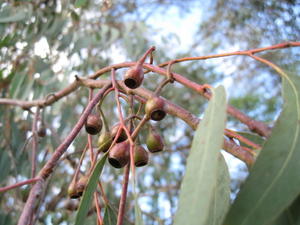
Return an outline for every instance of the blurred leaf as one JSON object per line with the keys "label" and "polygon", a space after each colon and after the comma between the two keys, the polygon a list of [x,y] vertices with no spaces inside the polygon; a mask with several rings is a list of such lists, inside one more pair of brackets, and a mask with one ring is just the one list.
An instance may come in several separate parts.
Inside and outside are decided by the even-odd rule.
{"label": "blurred leaf", "polygon": [[0,169],[1,173],[0,174],[0,184],[3,180],[7,179],[6,178],[9,174],[11,165],[11,161],[8,155],[4,149],[1,149],[0,154]]}
{"label": "blurred leaf", "polygon": [[31,8],[19,7],[12,8],[9,6],[5,6],[0,13],[0,23],[6,23],[15,22],[24,21],[29,18],[30,18],[32,11],[32,9]]}
{"label": "blurred leaf", "polygon": [[274,220],[298,195],[300,191],[300,166],[299,162],[300,156],[300,122],[300,103],[299,99],[300,83],[300,78],[296,76],[291,75],[287,78],[283,78],[283,97],[285,101],[282,112],[272,131],[272,135],[266,142],[252,169],[250,174],[228,214],[224,224],[229,225],[257,225],[266,224]]}
{"label": "blurred leaf", "polygon": [[79,8],[86,5],[87,4],[87,0],[76,0],[75,3],[75,7],[78,8]]}
{"label": "blurred leaf", "polygon": [[142,212],[141,212],[138,202],[137,197],[135,194],[135,225],[144,225],[142,217]]}
{"label": "blurred leaf", "polygon": [[107,155],[108,154],[104,154],[100,160],[99,159],[94,169],[89,178],[87,186],[85,191],[84,192],[80,202],[79,208],[76,216],[75,225],[83,225],[86,218],[92,200],[93,194],[96,189],[98,180],[103,168],[106,161]]}
{"label": "blurred leaf", "polygon": [[210,207],[210,215],[208,216],[208,220],[205,224],[214,225],[218,225],[222,224],[230,205],[230,178],[228,169],[226,163],[222,154],[220,153],[218,157],[218,165],[217,182],[215,186],[213,199],[212,200]]}
{"label": "blurred leaf", "polygon": [[192,144],[192,148],[187,160],[186,173],[183,179],[180,191],[179,204],[177,212],[176,212],[174,224],[177,225],[187,224],[187,220],[189,225],[206,225],[210,215],[210,209],[213,202],[218,176],[218,156],[223,143],[223,133],[225,128],[226,114],[226,94],[223,86],[220,86],[213,90],[213,97],[209,102],[208,107],[205,111],[204,117],[197,129]]}
{"label": "blurred leaf", "polygon": [[69,47],[72,42],[73,37],[73,33],[69,33],[65,35],[64,35],[61,41],[60,40],[60,44],[58,48],[59,51],[62,51],[68,47]]}
{"label": "blurred leaf", "polygon": [[60,28],[64,27],[65,23],[67,22],[66,18],[63,18],[59,16],[57,16],[54,20],[54,21],[51,25],[46,31],[46,35],[52,39],[56,39],[58,35],[62,32],[62,29]]}
{"label": "blurred leaf", "polygon": [[106,205],[105,208],[104,219],[103,217],[104,223],[106,225],[116,225],[117,223],[117,214],[114,209],[112,209],[110,205]]}
{"label": "blurred leaf", "polygon": [[16,73],[18,74],[14,74],[10,87],[10,94],[11,98],[17,98],[18,95],[21,88],[22,83],[23,83],[26,78],[27,75],[23,73]]}
{"label": "blurred leaf", "polygon": [[0,212],[0,225],[10,225],[12,224],[12,220],[10,215],[9,214],[5,214]]}

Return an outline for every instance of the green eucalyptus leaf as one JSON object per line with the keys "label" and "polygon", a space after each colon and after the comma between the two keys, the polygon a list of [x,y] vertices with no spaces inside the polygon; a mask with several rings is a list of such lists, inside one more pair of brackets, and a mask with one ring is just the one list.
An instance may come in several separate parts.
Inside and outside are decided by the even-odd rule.
{"label": "green eucalyptus leaf", "polygon": [[75,225],[83,225],[90,207],[94,191],[96,190],[98,180],[103,168],[107,158],[107,153],[102,156],[102,157],[97,163],[90,177],[89,178],[87,186],[85,191],[84,192],[80,202],[79,208],[76,216]]}
{"label": "green eucalyptus leaf", "polygon": [[300,209],[300,196],[298,196],[296,200],[293,202],[291,206],[284,210],[284,212],[274,221],[267,225],[300,225],[300,213],[299,215]]}
{"label": "green eucalyptus leaf", "polygon": [[214,225],[218,225],[222,224],[223,221],[230,206],[230,178],[228,168],[224,159],[223,155],[220,153],[218,157],[218,162],[217,181],[216,186],[215,184],[213,199],[210,205],[210,215],[208,216],[208,220],[205,224]]}
{"label": "green eucalyptus leaf", "polygon": [[186,171],[180,190],[179,204],[177,212],[176,212],[174,224],[177,225],[187,224],[192,225],[207,225],[207,222],[211,214],[210,209],[214,203],[215,193],[218,177],[218,157],[223,144],[223,135],[225,127],[226,115],[226,94],[223,86],[213,89],[213,96],[210,101],[206,110],[204,116],[197,129],[192,144],[192,148],[187,160]]}
{"label": "green eucalyptus leaf", "polygon": [[284,101],[283,110],[272,131],[272,134],[266,142],[256,162],[250,172],[250,174],[228,214],[224,224],[227,225],[261,225],[270,223],[288,207],[298,195],[300,191],[300,165],[299,161],[300,157],[300,104],[299,98],[300,92],[300,77],[291,75],[288,76],[284,74],[283,83],[283,95]]}

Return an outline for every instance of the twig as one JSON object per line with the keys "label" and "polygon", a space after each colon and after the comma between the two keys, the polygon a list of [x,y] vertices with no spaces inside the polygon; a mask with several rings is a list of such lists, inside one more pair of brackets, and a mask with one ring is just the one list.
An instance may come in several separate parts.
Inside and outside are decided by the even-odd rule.
{"label": "twig", "polygon": [[19,182],[15,184],[0,188],[0,193],[3,192],[16,188],[21,186],[26,185],[33,183],[34,183],[40,179],[36,177],[34,178],[32,178],[25,181]]}
{"label": "twig", "polygon": [[[181,119],[186,123],[193,129],[195,130],[197,127],[200,121],[200,119],[188,111],[166,99],[162,98],[164,100],[166,113],[167,113]],[[224,149],[236,157],[240,159],[249,165],[251,165],[254,163],[255,159],[252,154],[246,151],[243,147],[239,146],[235,143],[226,143],[229,141],[225,140],[224,143]],[[139,96],[145,99],[148,99],[155,94],[147,89],[143,88],[139,87],[141,88],[134,89],[130,91],[136,95],[134,96]],[[99,81],[101,80],[93,81],[89,80],[88,82],[84,82],[88,80],[84,79],[82,82],[89,87],[91,85],[95,88],[101,88],[110,81],[104,80]],[[125,90],[126,90],[127,87],[123,84],[125,83],[119,81],[119,82],[116,81],[119,87]],[[134,132],[132,136],[133,136],[135,132]]]}
{"label": "twig", "polygon": [[84,111],[80,118],[70,133],[58,147],[52,156],[44,166],[41,170],[37,176],[39,179],[35,184],[31,190],[28,198],[21,215],[18,222],[18,225],[26,225],[31,217],[32,213],[34,212],[34,208],[36,200],[38,200],[42,192],[45,181],[47,178],[53,171],[63,153],[64,153],[75,138],[83,126],[88,116],[91,112],[94,107],[97,103],[102,97],[104,93],[111,85],[111,82],[104,87],[95,95],[93,99],[88,105]]}
{"label": "twig", "polygon": [[38,141],[37,128],[37,123],[39,119],[40,109],[38,106],[35,113],[32,125],[32,147],[31,164],[31,176],[32,178],[35,177],[36,170],[37,158]]}
{"label": "twig", "polygon": [[126,203],[127,193],[129,177],[130,168],[130,164],[127,164],[124,171],[124,175],[122,188],[122,192],[119,205],[119,209],[117,221],[117,225],[122,225],[123,223],[124,216],[125,212],[125,207]]}

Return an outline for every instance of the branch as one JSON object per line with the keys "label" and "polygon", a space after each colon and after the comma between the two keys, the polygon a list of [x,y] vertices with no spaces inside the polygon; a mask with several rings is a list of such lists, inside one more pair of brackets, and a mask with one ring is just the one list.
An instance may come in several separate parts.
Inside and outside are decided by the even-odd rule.
{"label": "branch", "polygon": [[94,97],[89,103],[78,121],[68,136],[64,140],[57,148],[51,158],[47,162],[41,170],[37,176],[39,179],[36,183],[31,190],[28,198],[21,215],[18,222],[18,225],[27,225],[34,211],[34,207],[42,192],[45,181],[53,171],[63,153],[64,153],[75,138],[78,134],[83,126],[88,116],[91,112],[94,107],[97,103],[102,97],[104,93],[111,85],[111,83],[106,84]]}
{"label": "branch", "polygon": [[21,186],[30,184],[35,182],[39,180],[39,178],[33,178],[29,179],[25,181],[20,182],[15,184],[0,188],[0,193],[3,192],[16,188]]}
{"label": "branch", "polygon": [[[195,131],[200,121],[200,119],[188,111],[181,107],[175,104],[168,100],[161,97],[165,103],[165,109],[168,114],[172,115],[181,119],[186,123]],[[228,140],[224,140],[223,149],[245,162],[249,167],[254,163],[255,159],[252,153],[240,146],[233,142],[229,142]],[[100,80],[82,79],[81,81],[84,86],[95,88],[101,88],[109,82],[108,80]],[[143,98],[144,102],[148,99],[152,97],[154,93],[144,88],[140,87],[135,89],[130,89],[131,93],[132,93]],[[118,86],[126,92],[128,89],[122,81],[116,81]]]}

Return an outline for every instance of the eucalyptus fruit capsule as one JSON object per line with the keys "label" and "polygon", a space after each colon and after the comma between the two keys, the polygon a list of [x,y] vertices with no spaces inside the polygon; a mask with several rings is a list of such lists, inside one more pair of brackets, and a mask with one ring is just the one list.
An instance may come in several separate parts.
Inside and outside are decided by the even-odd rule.
{"label": "eucalyptus fruit capsule", "polygon": [[85,128],[87,132],[88,133],[92,135],[94,135],[100,132],[102,128],[102,121],[100,117],[94,114],[90,114],[87,118],[85,125]]}
{"label": "eucalyptus fruit capsule", "polygon": [[87,185],[89,177],[87,176],[82,176],[78,181],[76,185],[76,190],[78,195],[81,196],[82,196],[83,192],[85,189]]}
{"label": "eucalyptus fruit capsule", "polygon": [[110,132],[105,132],[101,134],[98,139],[98,144],[99,150],[97,151],[102,152],[107,152],[111,145],[113,141],[112,137]]}
{"label": "eucalyptus fruit capsule", "polygon": [[109,152],[108,159],[109,163],[114,167],[117,168],[121,168],[125,166],[129,161],[130,157],[130,145],[128,141],[123,141],[125,142],[118,143],[111,148]]}
{"label": "eucalyptus fruit capsule", "polygon": [[[127,137],[126,133],[124,129],[123,128],[116,142],[119,143],[124,141],[128,138]],[[114,140],[114,139],[117,134],[117,132],[119,128],[120,124],[117,124],[113,126],[110,132],[111,134],[112,140]]]}
{"label": "eucalyptus fruit capsule", "polygon": [[166,115],[165,108],[164,110],[165,105],[164,100],[163,101],[160,97],[156,97],[156,96],[147,100],[145,107],[146,116],[147,114],[150,118],[151,119],[155,121],[159,121],[163,119]]}
{"label": "eucalyptus fruit capsule", "polygon": [[142,84],[144,78],[144,74],[142,65],[140,64],[138,64],[134,66],[129,68],[126,73],[125,76],[124,83],[128,88],[133,89],[137,88],[138,87]]}
{"label": "eucalyptus fruit capsule", "polygon": [[151,126],[149,129],[149,132],[146,139],[146,144],[147,148],[151,153],[155,153],[158,152],[163,151],[164,147],[164,143],[162,138],[159,133],[155,130],[155,128]]}
{"label": "eucalyptus fruit capsule", "polygon": [[134,148],[134,162],[136,167],[141,167],[147,165],[149,160],[148,152],[141,146],[140,145],[136,145]]}
{"label": "eucalyptus fruit capsule", "polygon": [[73,199],[76,199],[80,197],[80,196],[77,191],[76,185],[77,185],[75,181],[73,179],[72,181],[69,185],[68,189],[67,193],[68,191],[68,196]]}

